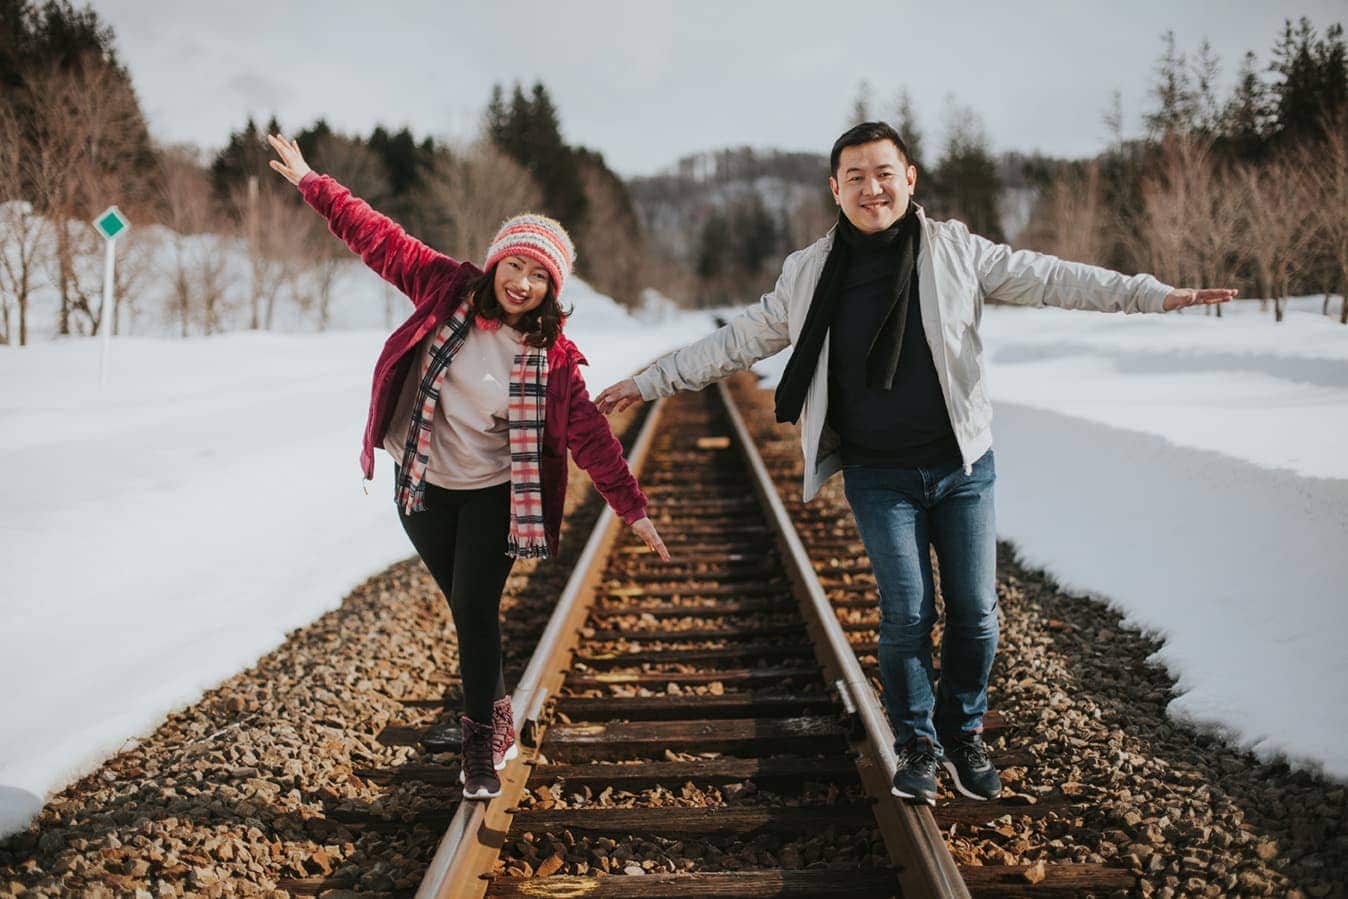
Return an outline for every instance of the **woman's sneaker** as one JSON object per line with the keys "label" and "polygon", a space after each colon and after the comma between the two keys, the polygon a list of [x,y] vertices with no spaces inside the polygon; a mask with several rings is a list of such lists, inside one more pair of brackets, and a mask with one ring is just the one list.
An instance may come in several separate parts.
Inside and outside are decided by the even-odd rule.
{"label": "woman's sneaker", "polygon": [[493,752],[494,766],[497,771],[504,768],[507,762],[518,755],[513,724],[513,714],[510,697],[506,696],[493,702],[491,719],[493,732]]}
{"label": "woman's sneaker", "polygon": [[997,770],[988,757],[981,735],[977,733],[961,733],[944,742],[945,755],[943,764],[952,777],[959,793],[972,799],[983,800],[996,798],[1003,789]]}
{"label": "woman's sneaker", "polygon": [[462,735],[462,745],[461,749],[462,763],[461,780],[464,784],[462,796],[466,799],[491,799],[500,795],[501,786],[493,760],[493,730],[490,723],[478,723],[463,715],[461,719]]}
{"label": "woman's sneaker", "polygon": [[899,748],[897,769],[892,782],[892,794],[901,798],[922,801],[934,806],[936,801],[937,784],[935,774],[938,762],[937,750],[927,738],[915,737]]}

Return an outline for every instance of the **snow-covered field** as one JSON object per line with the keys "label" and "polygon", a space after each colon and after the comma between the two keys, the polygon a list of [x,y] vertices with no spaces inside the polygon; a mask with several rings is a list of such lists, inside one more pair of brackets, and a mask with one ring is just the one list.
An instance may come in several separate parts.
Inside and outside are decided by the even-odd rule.
{"label": "snow-covered field", "polygon": [[1159,316],[1116,316],[1049,310],[990,308],[982,323],[995,411],[999,535],[1014,542],[1025,562],[1048,569],[1064,586],[1103,597],[1137,626],[1165,638],[1156,658],[1179,682],[1168,711],[1175,717],[1215,729],[1264,758],[1284,757],[1344,781],[1348,771],[1348,488],[1348,328],[1320,315],[1320,297],[1297,299],[1281,325],[1251,301],[1236,302],[1220,320],[1195,311]]}
{"label": "snow-covered field", "polygon": [[[380,281],[354,266],[341,283],[332,334],[231,334],[207,339],[120,338],[114,341],[108,388],[98,389],[95,341],[42,342],[23,350],[0,348],[0,456],[9,475],[0,486],[0,682],[6,686],[0,737],[0,835],[22,826],[48,794],[276,645],[287,632],[332,607],[360,579],[411,553],[388,501],[390,466],[382,455],[368,497],[361,492],[357,455],[372,362],[382,341],[387,297]],[[1265,757],[1282,756],[1348,779],[1348,657],[1339,644],[1348,623],[1348,453],[1335,452],[1348,431],[1348,329],[1318,315],[1319,300],[1296,301],[1281,326],[1246,301],[1219,320],[1191,312],[1143,318],[990,307],[982,325],[997,413],[999,533],[1070,587],[1100,596],[1167,641],[1158,657],[1180,680],[1174,715],[1220,729]],[[577,309],[567,328],[593,362],[586,376],[594,393],[661,352],[710,330],[709,316],[650,308],[637,320],[574,278],[566,299]]]}
{"label": "snow-covered field", "polygon": [[[413,552],[396,520],[391,501],[391,466],[381,452],[368,496],[362,491],[358,457],[373,362],[383,342],[384,284],[357,264],[346,275],[336,321],[366,325],[365,329],[318,334],[236,334],[194,339],[118,338],[113,341],[108,387],[98,389],[98,342],[84,339],[0,349],[0,457],[7,475],[0,483],[0,706],[0,836],[20,828],[42,806],[43,798],[226,677],[244,668],[282,641],[287,631],[312,621],[364,578]],[[563,299],[576,308],[566,330],[592,361],[585,376],[594,393],[658,355],[711,329],[708,316],[663,314],[655,307],[639,321],[574,277]]]}

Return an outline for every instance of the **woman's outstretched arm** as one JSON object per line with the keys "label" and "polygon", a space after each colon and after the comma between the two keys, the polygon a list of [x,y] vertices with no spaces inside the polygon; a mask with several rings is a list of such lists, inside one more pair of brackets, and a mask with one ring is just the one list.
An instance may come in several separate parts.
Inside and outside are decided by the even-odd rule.
{"label": "woman's outstretched arm", "polygon": [[372,269],[415,302],[432,290],[448,282],[460,265],[456,260],[429,247],[409,235],[393,220],[379,213],[329,176],[315,174],[305,161],[296,141],[269,134],[268,141],[280,158],[270,161],[270,166],[298,188],[307,203],[325,217],[332,233],[342,240]]}

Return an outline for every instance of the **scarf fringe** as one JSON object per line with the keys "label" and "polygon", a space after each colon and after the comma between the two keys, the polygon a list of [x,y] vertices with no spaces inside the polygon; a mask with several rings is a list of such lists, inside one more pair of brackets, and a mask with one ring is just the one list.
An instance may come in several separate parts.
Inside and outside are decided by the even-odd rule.
{"label": "scarf fringe", "polygon": [[550,558],[550,553],[546,542],[540,543],[529,541],[520,542],[513,534],[508,537],[507,555],[517,559],[526,559],[531,558],[546,559]]}

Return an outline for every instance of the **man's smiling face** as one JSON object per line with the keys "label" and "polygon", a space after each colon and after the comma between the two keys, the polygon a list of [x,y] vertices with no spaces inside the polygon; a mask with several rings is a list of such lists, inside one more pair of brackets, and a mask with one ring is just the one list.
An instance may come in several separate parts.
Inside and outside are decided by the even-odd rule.
{"label": "man's smiling face", "polygon": [[829,180],[830,188],[836,201],[854,227],[864,233],[876,233],[886,229],[904,215],[916,182],[916,169],[905,160],[896,145],[890,139],[877,141],[846,147],[841,151],[838,167]]}

